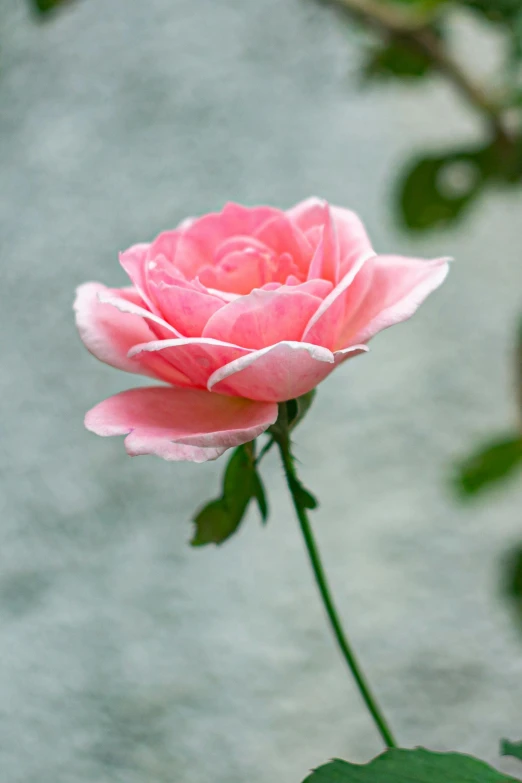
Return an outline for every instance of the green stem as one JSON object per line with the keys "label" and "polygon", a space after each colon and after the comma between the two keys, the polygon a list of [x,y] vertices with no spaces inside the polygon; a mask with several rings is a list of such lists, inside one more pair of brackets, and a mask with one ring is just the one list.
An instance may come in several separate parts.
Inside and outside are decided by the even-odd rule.
{"label": "green stem", "polygon": [[278,444],[280,451],[287,482],[305,542],[317,585],[329,620],[340,649],[348,667],[355,680],[356,684],[364,702],[386,746],[390,748],[398,747],[391,730],[371,690],[363,672],[343,630],[339,616],[335,607],[317,546],[306,510],[300,499],[302,488],[296,473],[288,435],[288,431],[284,421],[278,421],[278,431],[274,438]]}

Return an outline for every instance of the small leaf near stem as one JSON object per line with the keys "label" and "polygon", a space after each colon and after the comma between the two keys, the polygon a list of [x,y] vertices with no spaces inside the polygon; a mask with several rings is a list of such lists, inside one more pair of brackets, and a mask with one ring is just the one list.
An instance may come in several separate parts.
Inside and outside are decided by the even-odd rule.
{"label": "small leaf near stem", "polygon": [[395,748],[397,745],[390,728],[370,688],[342,627],[331,593],[307,513],[309,499],[316,501],[304,488],[297,476],[291,448],[287,404],[282,402],[279,407],[279,417],[271,429],[272,436],[279,448],[286,478],[298,520],[300,524],[317,585],[323,602],[324,607],[343,657],[355,681],[362,698],[387,748]]}
{"label": "small leaf near stem", "polygon": [[254,470],[252,478],[253,485],[252,483],[253,496],[257,502],[263,524],[267,523],[269,510],[263,483],[257,471]]}
{"label": "small leaf near stem", "polygon": [[[198,511],[194,519],[196,530],[191,542],[192,546],[203,546],[211,543],[220,544],[224,542],[238,530],[251,500],[254,499],[257,503],[263,524],[267,522],[269,511],[265,490],[257,468],[262,459],[275,443],[273,432],[268,432],[271,436],[256,457],[256,441],[251,441],[238,447],[233,451],[225,471],[222,495],[208,503]],[[316,390],[312,391],[286,404],[285,410],[287,430],[292,430],[302,421],[313,401]],[[296,478],[295,490],[306,508],[315,508],[318,501],[308,492]]]}
{"label": "small leaf near stem", "polygon": [[196,530],[191,542],[192,546],[203,546],[210,543],[221,544],[237,531],[241,523],[252,498],[256,499],[264,523],[267,519],[268,513],[268,507],[262,482],[256,469],[255,450],[255,442],[250,442],[236,448],[233,452],[228,464],[224,475],[222,496],[208,503],[199,511],[194,519]]}
{"label": "small leaf near stem", "polygon": [[518,759],[522,761],[522,742],[512,742],[505,739],[501,741],[500,754],[504,756],[510,756]]}

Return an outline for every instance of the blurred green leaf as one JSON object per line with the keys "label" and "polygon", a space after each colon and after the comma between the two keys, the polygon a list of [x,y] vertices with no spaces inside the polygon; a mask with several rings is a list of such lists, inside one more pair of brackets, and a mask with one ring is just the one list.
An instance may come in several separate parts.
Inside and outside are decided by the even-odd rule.
{"label": "blurred green leaf", "polygon": [[[508,551],[506,556],[502,565],[502,595],[506,600],[514,621],[519,631],[522,631],[522,544],[519,543]],[[507,750],[509,745],[511,750],[517,746],[504,740],[502,748],[506,747],[505,755],[515,755]],[[518,751],[520,753],[520,743]]]}
{"label": "blurred green leaf", "polygon": [[399,5],[404,6],[404,5],[411,6],[416,8],[429,9],[444,5],[452,0],[390,0],[391,4]]}
{"label": "blurred green leaf", "polygon": [[505,739],[501,741],[500,754],[504,756],[510,756],[518,759],[522,761],[522,742],[512,742]]}
{"label": "blurred green leaf", "polygon": [[42,14],[55,10],[58,6],[62,6],[72,1],[70,0],[29,0],[34,10],[39,13]]}
{"label": "blurred green leaf", "polygon": [[522,0],[459,0],[459,4],[472,10],[478,13],[491,23],[501,25],[504,27],[510,42],[511,58],[516,61],[522,59]]}
{"label": "blurred green leaf", "polygon": [[510,48],[510,55],[512,64],[518,65],[518,63],[522,57],[522,2],[521,2],[517,11],[514,15],[509,24],[510,40],[511,41]]}
{"label": "blurred green leaf", "polygon": [[511,140],[497,139],[486,146],[475,149],[465,149],[418,159],[407,169],[398,184],[399,217],[408,229],[419,231],[445,227],[457,221],[481,192],[486,183],[500,182],[504,184],[519,184],[522,176],[522,141],[518,137]]}
{"label": "blurred green leaf", "polygon": [[514,783],[515,779],[503,774],[481,761],[470,756],[456,753],[435,753],[422,748],[412,750],[390,749],[368,763],[363,765],[335,760],[318,769],[309,776],[304,783],[407,783],[461,783]]}
{"label": "blurred green leaf", "polygon": [[412,15],[419,16],[428,21],[432,11],[437,11],[441,6],[448,5],[454,0],[387,0],[388,5],[395,5],[402,8],[409,7],[412,11]]}
{"label": "blurred green leaf", "polygon": [[521,0],[460,0],[460,5],[470,8],[478,12],[485,17],[488,21],[506,24],[510,24],[522,8],[522,4]]}
{"label": "blurred green leaf", "polygon": [[467,458],[458,467],[455,482],[456,488],[462,496],[473,496],[495,484],[510,477],[518,469],[522,467],[522,441],[520,436],[508,436],[482,447],[478,451]]}
{"label": "blurred green leaf", "polygon": [[194,521],[196,528],[195,533],[191,542],[192,546],[201,546],[209,544],[221,544],[236,532],[242,521],[251,499],[256,498],[263,521],[267,521],[268,507],[262,483],[255,466],[254,442],[237,447],[233,452],[224,474],[222,496],[206,504],[195,516]]}
{"label": "blurred green leaf", "polygon": [[522,610],[522,545],[519,545],[508,552],[503,570],[504,574],[504,579],[503,592],[508,599],[515,600],[516,608]]}
{"label": "blurred green leaf", "polygon": [[401,220],[409,230],[423,230],[444,227],[456,221],[478,195],[485,181],[485,173],[480,153],[461,152],[422,158],[416,161],[405,173],[399,185],[399,203]]}
{"label": "blurred green leaf", "polygon": [[369,56],[367,61],[363,66],[363,77],[367,80],[373,81],[394,78],[417,80],[427,75],[432,69],[432,61],[426,54],[410,44],[397,40],[390,43],[374,47]]}

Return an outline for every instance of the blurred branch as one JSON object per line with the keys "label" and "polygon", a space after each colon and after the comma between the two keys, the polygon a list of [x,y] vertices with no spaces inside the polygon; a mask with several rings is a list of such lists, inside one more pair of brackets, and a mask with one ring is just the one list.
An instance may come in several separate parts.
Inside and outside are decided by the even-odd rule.
{"label": "blurred branch", "polygon": [[368,24],[394,34],[412,34],[426,26],[426,16],[416,11],[404,11],[399,8],[393,8],[376,0],[333,0]]}
{"label": "blurred branch", "polygon": [[429,19],[423,14],[392,7],[376,0],[331,0],[335,3],[379,33],[391,38],[399,39],[413,46],[430,58],[433,64],[454,86],[473,108],[486,118],[497,139],[511,145],[511,135],[504,121],[502,109],[487,93],[462,67],[449,53],[444,43],[429,25]]}

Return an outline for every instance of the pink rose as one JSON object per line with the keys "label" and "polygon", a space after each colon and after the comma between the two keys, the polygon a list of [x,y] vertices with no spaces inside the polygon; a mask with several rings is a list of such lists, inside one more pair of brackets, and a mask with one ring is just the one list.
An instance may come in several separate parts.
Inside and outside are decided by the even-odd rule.
{"label": "pink rose", "polygon": [[79,287],[75,304],[77,326],[85,346],[99,359],[117,368],[153,377],[167,385],[132,389],[103,401],[86,414],[85,427],[101,436],[126,435],[125,444],[129,455],[155,454],[165,459],[201,461],[218,458],[225,450],[256,438],[276,421],[279,403],[308,393],[345,360],[367,350],[366,342],[378,332],[411,316],[426,296],[440,285],[448,272],[447,259],[425,260],[376,255],[359,218],[352,212],[312,198],[288,210],[228,204],[223,211],[183,222],[177,229],[160,234],[152,243],[134,245],[119,258],[133,285],[115,290],[98,283],[87,283]]}

